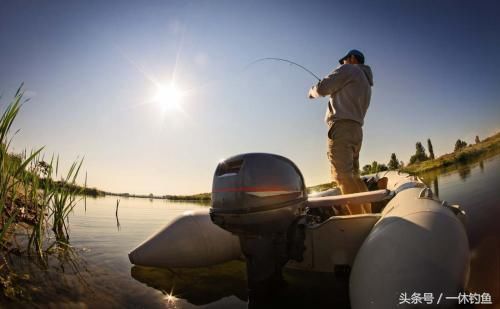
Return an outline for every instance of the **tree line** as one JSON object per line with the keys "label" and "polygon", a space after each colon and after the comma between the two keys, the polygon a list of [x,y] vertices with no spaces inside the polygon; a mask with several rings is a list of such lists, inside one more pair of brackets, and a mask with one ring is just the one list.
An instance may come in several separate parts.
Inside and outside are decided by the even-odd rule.
{"label": "tree line", "polygon": [[[404,167],[404,161],[399,161],[395,153],[392,153],[389,161],[387,165],[382,163],[378,163],[377,161],[373,161],[372,164],[367,164],[362,168],[361,173],[363,175],[384,171],[393,170],[398,170]],[[430,137],[427,140],[427,147],[429,154],[426,153],[426,150],[420,141],[416,142],[416,149],[415,154],[410,157],[409,161],[409,165],[430,160],[434,160],[435,156],[432,143]],[[458,152],[467,147],[468,145],[464,140],[458,139],[455,144],[454,152]],[[479,136],[475,136],[475,142],[476,144],[480,142]]]}

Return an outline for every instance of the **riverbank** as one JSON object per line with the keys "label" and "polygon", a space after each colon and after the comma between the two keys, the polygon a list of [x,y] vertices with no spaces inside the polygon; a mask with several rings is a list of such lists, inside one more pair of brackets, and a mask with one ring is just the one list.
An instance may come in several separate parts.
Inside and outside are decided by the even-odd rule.
{"label": "riverbank", "polygon": [[[441,168],[448,167],[455,164],[464,164],[480,157],[487,158],[495,155],[500,154],[500,132],[491,136],[476,144],[467,146],[459,151],[445,154],[435,159],[431,159],[421,162],[411,164],[401,169],[402,172],[414,174],[422,173]],[[114,193],[102,191],[95,189],[86,189],[93,190],[91,195],[96,196],[118,196],[126,198],[131,197],[135,198],[164,199],[174,201],[188,201],[211,202],[211,193],[203,193],[191,195],[165,195],[161,196],[149,195],[142,195],[126,193]],[[336,187],[336,183],[332,182],[307,187],[308,194],[325,190]]]}
{"label": "riverbank", "polygon": [[[473,145],[469,145],[459,151],[445,154],[435,159],[431,159],[421,162],[410,164],[401,169],[402,172],[414,174],[422,173],[441,168],[448,167],[455,164],[464,164],[480,157],[487,158],[495,155],[500,154],[500,132],[481,141]],[[211,201],[211,193],[202,193],[190,195],[157,195],[149,194],[149,195],[129,193],[121,193],[107,192],[100,189],[75,186],[82,195],[94,197],[114,196],[126,198],[135,198],[160,199],[174,201],[201,202],[207,203]],[[326,190],[337,186],[334,182],[330,182],[307,187],[307,194]]]}
{"label": "riverbank", "polygon": [[456,164],[462,164],[467,163],[480,157],[486,158],[494,156],[500,153],[500,132],[487,138],[482,141],[472,145],[470,145],[458,151],[445,154],[435,159],[411,164],[400,170],[403,172],[416,174],[430,171],[436,169],[447,167]]}
{"label": "riverbank", "polygon": [[116,196],[126,198],[136,198],[157,199],[161,199],[175,201],[195,201],[206,202],[211,200],[211,193],[203,193],[191,195],[167,195],[159,196],[151,194],[147,195],[134,194],[126,193],[115,193],[102,191],[98,191],[102,193],[98,196]]}
{"label": "riverbank", "polygon": [[[191,195],[167,195],[163,196],[147,195],[140,195],[125,193],[114,193],[99,191],[103,193],[97,196],[116,196],[126,198],[137,198],[158,199],[162,199],[172,201],[200,202],[206,203],[211,201],[211,193],[203,193]],[[333,181],[329,183],[321,184],[313,186],[306,188],[308,194],[327,190],[336,187],[336,185]]]}

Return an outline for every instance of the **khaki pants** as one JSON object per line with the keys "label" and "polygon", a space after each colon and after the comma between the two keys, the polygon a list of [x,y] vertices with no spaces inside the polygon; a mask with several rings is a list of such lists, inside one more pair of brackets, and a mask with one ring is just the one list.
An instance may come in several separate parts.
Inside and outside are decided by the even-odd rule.
{"label": "khaki pants", "polygon": [[[334,122],[328,133],[328,137],[327,141],[328,147],[327,155],[330,162],[332,179],[338,184],[343,194],[355,193],[368,191],[366,186],[359,176],[359,155],[361,148],[363,136],[361,125],[355,121],[349,120],[340,120]],[[371,213],[371,203],[362,204],[349,205],[348,209],[351,214]]]}

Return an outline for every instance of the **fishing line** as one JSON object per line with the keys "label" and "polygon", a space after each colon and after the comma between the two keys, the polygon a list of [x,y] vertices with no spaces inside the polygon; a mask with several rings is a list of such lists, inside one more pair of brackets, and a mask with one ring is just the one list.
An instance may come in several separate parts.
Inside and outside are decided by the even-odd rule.
{"label": "fishing line", "polygon": [[266,58],[261,58],[254,61],[247,65],[247,67],[248,67],[259,62],[269,60],[280,61],[288,63],[292,65],[294,65],[302,69],[307,72],[311,75],[315,77],[318,81],[321,81],[321,79],[315,74],[308,69],[301,65],[295,62],[285,59],[281,58],[269,57],[264,57]]}

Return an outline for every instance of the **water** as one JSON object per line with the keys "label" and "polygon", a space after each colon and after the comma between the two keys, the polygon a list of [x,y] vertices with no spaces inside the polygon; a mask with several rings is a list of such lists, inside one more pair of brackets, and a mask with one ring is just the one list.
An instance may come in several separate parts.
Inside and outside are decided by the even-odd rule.
{"label": "water", "polygon": [[[177,308],[246,308],[247,297],[243,262],[236,262],[208,269],[175,273],[165,270],[132,266],[128,260],[127,253],[154,232],[185,211],[206,207],[195,203],[126,198],[120,198],[117,222],[115,215],[117,196],[87,200],[86,210],[83,203],[77,206],[71,217],[71,243],[75,248],[75,258],[70,260],[51,258],[49,269],[41,271],[22,260],[13,263],[15,268],[24,270],[26,278],[25,285],[35,303],[41,305],[56,305],[80,307]],[[500,303],[500,226],[497,222],[500,217],[500,155],[496,157],[450,171],[440,171],[421,175],[426,183],[443,199],[453,204],[459,204],[468,214],[467,226],[472,255],[469,291],[490,293],[495,301]],[[330,282],[328,277],[307,279],[294,277],[290,274],[285,278],[292,284],[281,294],[276,296],[277,303],[289,307],[329,307],[348,308],[348,282]]]}
{"label": "water", "polygon": [[426,183],[435,191],[439,193],[440,199],[445,200],[452,204],[459,204],[467,212],[467,231],[471,252],[471,268],[468,286],[469,291],[490,293],[496,301],[495,308],[500,308],[500,226],[499,222],[500,216],[500,155],[486,160],[467,165],[462,165],[458,169],[450,171],[439,171],[421,175]]}

